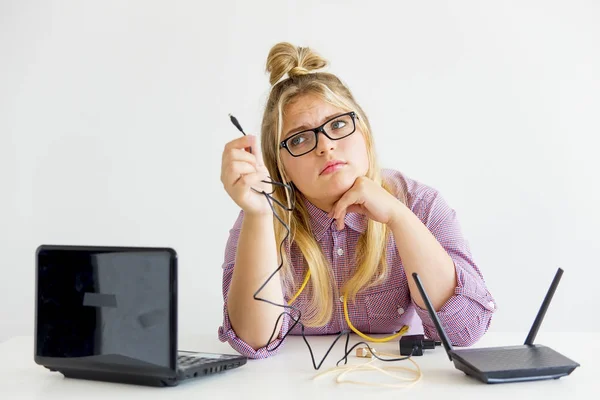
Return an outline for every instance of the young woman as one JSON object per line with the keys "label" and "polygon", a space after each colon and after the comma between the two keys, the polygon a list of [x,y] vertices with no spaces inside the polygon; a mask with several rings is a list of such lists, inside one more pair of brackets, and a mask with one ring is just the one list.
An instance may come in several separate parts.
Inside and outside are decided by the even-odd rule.
{"label": "young woman", "polygon": [[[221,178],[226,191],[241,209],[227,243],[223,268],[224,322],[219,329],[219,340],[229,342],[234,349],[251,358],[263,358],[273,354],[266,346],[283,308],[253,299],[253,295],[283,260],[283,267],[257,296],[279,304],[291,304],[301,312],[306,335],[334,334],[350,329],[366,338],[375,333],[402,333],[401,328],[407,324],[410,333],[422,333],[437,339],[437,332],[412,277],[413,271],[418,273],[451,342],[457,346],[470,346],[488,330],[495,304],[473,259],[454,212],[435,189],[411,179],[397,170],[380,169],[374,149],[374,141],[367,116],[346,86],[333,74],[318,71],[328,63],[311,49],[280,42],[271,49],[266,63],[272,87],[263,117],[260,149],[255,136],[243,136],[226,144],[223,152]],[[280,257],[279,246],[288,231],[274,216],[263,190],[284,204],[295,200],[295,208],[289,212],[275,205],[275,209],[292,231]],[[271,350],[288,331],[293,322],[286,314],[277,327],[278,336],[268,345]],[[293,185],[294,191],[262,182],[268,179]],[[290,334],[300,334],[298,323]]]}

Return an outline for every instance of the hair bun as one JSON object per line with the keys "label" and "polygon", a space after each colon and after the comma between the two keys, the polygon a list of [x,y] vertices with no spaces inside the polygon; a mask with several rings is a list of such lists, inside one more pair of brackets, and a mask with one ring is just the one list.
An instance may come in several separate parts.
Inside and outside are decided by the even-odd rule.
{"label": "hair bun", "polygon": [[266,67],[266,71],[270,73],[269,81],[271,85],[275,84],[286,74],[291,78],[298,76],[309,74],[311,71],[323,68],[328,65],[327,61],[307,47],[297,47],[287,42],[280,42],[271,48],[267,60]]}

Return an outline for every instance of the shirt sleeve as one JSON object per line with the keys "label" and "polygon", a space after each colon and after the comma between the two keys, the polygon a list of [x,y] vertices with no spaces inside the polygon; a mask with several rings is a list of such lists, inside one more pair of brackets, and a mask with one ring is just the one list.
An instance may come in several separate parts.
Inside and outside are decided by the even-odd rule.
{"label": "shirt sleeve", "polygon": [[228,342],[232,348],[248,358],[257,359],[263,359],[275,354],[279,351],[283,344],[281,338],[286,335],[289,328],[289,316],[287,313],[282,316],[282,327],[278,336],[267,346],[257,349],[255,349],[243,340],[237,336],[230,323],[227,304],[228,293],[235,265],[236,250],[241,230],[243,218],[243,211],[241,211],[233,227],[229,232],[229,236],[224,255],[222,288],[224,301],[223,310],[224,317],[222,326],[218,328],[218,337],[221,342]]}
{"label": "shirt sleeve", "polygon": [[[414,202],[413,211],[428,228],[453,260],[455,269],[457,284],[454,293],[436,313],[451,343],[459,347],[469,347],[482,337],[489,327],[493,313],[496,309],[496,303],[486,286],[483,276],[473,259],[468,242],[463,236],[455,211],[449,206],[438,192],[433,190]],[[422,320],[425,334],[431,338],[439,340],[439,335],[427,310],[418,306],[412,299],[412,301],[419,316]]]}

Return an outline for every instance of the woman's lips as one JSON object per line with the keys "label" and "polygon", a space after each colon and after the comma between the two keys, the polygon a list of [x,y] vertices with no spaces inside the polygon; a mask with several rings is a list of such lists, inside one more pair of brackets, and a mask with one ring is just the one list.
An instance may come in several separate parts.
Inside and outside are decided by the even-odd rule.
{"label": "woman's lips", "polygon": [[333,173],[343,168],[347,164],[343,163],[338,163],[331,165],[326,168],[322,171],[321,175],[325,175]]}

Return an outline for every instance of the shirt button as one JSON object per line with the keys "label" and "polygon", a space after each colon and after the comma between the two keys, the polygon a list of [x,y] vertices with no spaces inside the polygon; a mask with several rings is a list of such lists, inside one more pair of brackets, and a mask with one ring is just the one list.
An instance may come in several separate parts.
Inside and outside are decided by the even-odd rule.
{"label": "shirt button", "polygon": [[337,253],[339,256],[342,256],[344,252],[342,248],[338,248]]}
{"label": "shirt button", "polygon": [[491,309],[494,309],[495,307],[495,306],[494,302],[490,301],[488,304]]}
{"label": "shirt button", "polygon": [[344,298],[345,297],[341,296],[340,295],[339,300],[342,304],[344,300]]}
{"label": "shirt button", "polygon": [[399,315],[402,315],[405,311],[402,307],[398,307],[397,311]]}

